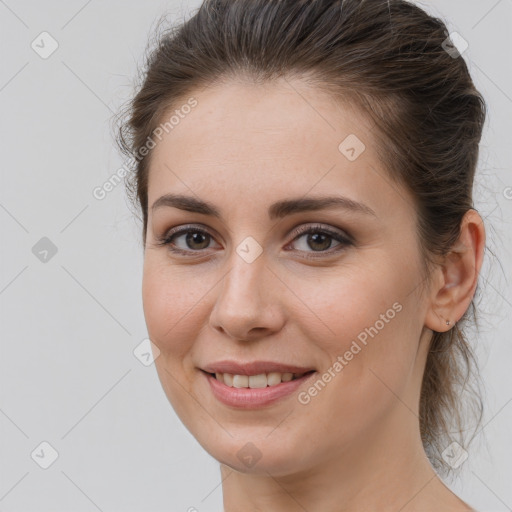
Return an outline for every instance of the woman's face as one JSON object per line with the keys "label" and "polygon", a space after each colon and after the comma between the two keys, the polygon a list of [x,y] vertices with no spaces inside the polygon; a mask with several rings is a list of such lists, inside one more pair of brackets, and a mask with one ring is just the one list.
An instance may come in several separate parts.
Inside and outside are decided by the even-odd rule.
{"label": "woman's face", "polygon": [[[428,331],[424,326],[428,305],[422,291],[421,259],[416,234],[416,216],[411,196],[390,179],[378,159],[370,123],[351,105],[336,104],[330,97],[299,82],[283,82],[267,86],[231,83],[192,94],[196,101],[152,150],[148,194],[148,224],[143,283],[143,302],[149,337],[161,352],[155,362],[166,395],[186,427],[212,456],[238,471],[282,475],[312,469],[342,456],[356,464],[362,451],[396,445],[397,437],[413,436],[418,423],[417,409]],[[322,205],[319,198],[338,198]],[[189,198],[171,201],[170,194]]]}

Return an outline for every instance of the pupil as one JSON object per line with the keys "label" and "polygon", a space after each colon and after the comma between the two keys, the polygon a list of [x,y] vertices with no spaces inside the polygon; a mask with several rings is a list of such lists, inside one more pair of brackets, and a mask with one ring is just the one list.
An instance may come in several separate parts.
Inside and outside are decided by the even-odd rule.
{"label": "pupil", "polygon": [[327,236],[323,234],[315,233],[317,234],[310,234],[308,237],[308,243],[313,242],[313,244],[318,243],[318,237],[323,238],[324,242],[318,250],[327,249],[330,247],[331,243],[330,238]]}
{"label": "pupil", "polygon": [[[192,243],[196,243],[196,242],[200,244],[201,242],[196,240],[196,237],[202,237],[204,238],[203,243],[204,246],[198,247],[191,247],[191,248],[200,249],[206,248],[208,245],[208,235],[202,233],[196,232],[192,232],[187,234],[186,239],[187,245],[190,247]],[[206,240],[206,244],[204,243]]]}

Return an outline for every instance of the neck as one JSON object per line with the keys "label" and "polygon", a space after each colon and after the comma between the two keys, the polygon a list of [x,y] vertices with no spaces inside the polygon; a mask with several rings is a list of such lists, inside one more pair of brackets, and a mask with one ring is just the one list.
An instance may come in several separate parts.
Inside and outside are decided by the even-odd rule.
{"label": "neck", "polygon": [[374,430],[358,436],[358,440],[350,443],[350,447],[334,452],[319,465],[284,476],[274,476],[271,470],[262,469],[257,473],[242,473],[221,464],[225,512],[259,511],[272,512],[303,512],[307,510],[321,510],[325,512],[356,512],[377,510],[381,512],[415,512],[421,510],[467,511],[472,510],[451,492],[439,478],[427,458],[423,448],[416,416],[407,407],[401,406]]}

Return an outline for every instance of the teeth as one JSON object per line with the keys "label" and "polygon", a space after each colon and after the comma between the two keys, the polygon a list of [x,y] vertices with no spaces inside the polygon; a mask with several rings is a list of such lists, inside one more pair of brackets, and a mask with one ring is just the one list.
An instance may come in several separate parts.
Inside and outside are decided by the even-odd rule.
{"label": "teeth", "polygon": [[227,374],[216,374],[217,380],[223,382],[230,387],[233,387],[233,375],[229,374],[225,373]]}
{"label": "teeth", "polygon": [[265,388],[267,385],[267,378],[265,374],[258,374],[260,375],[249,376],[248,381],[248,386],[251,388]]}
{"label": "teeth", "polygon": [[282,382],[281,378],[282,374],[277,372],[272,372],[267,375],[267,382],[269,386],[273,386],[278,384]]}
{"label": "teeth", "polygon": [[245,375],[234,375],[233,378],[233,387],[240,388],[249,386],[249,377]]}
{"label": "teeth", "polygon": [[221,382],[230,387],[241,388],[264,388],[268,386],[274,386],[279,384],[282,382],[288,382],[300,377],[305,374],[282,373],[276,372],[272,372],[265,374],[266,373],[251,376],[243,375],[236,375],[225,373],[215,373],[216,379]]}

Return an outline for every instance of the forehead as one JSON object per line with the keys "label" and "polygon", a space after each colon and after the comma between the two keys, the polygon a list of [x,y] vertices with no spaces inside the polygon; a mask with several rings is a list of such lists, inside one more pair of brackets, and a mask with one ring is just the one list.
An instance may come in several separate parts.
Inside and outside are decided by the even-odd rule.
{"label": "forehead", "polygon": [[[278,156],[275,151],[284,147],[291,152],[289,158],[319,147],[329,150],[324,159],[338,155],[338,145],[348,134],[357,134],[369,150],[373,144],[369,125],[362,113],[350,103],[342,104],[318,89],[314,89],[297,80],[281,80],[275,83],[257,84],[245,82],[228,82],[191,93],[198,104],[187,114],[181,114],[179,121],[169,132],[163,134],[163,143],[159,143],[153,152],[154,160],[163,155],[167,159],[172,149],[174,157],[205,159],[212,153],[218,158],[230,159],[235,155],[242,158],[245,153],[249,158],[255,151],[260,158]],[[164,122],[177,110],[188,101],[184,99],[163,116]],[[316,153],[315,158],[321,157],[322,153]]]}
{"label": "forehead", "polygon": [[[383,201],[384,170],[378,159],[371,124],[362,112],[350,104],[336,101],[324,92],[310,87],[299,81],[283,80],[277,83],[261,85],[242,82],[231,82],[196,91],[190,95],[198,104],[180,116],[179,123],[166,133],[152,151],[148,187],[148,202],[150,206],[161,194],[168,192],[192,193],[201,197],[211,197],[213,189],[223,191],[222,202],[229,198],[269,202],[282,199],[284,191],[291,196],[304,196],[310,191],[323,194],[337,191],[358,200],[378,203]],[[355,148],[357,159],[348,159],[346,149]],[[180,108],[180,104],[174,105],[171,113]]]}

